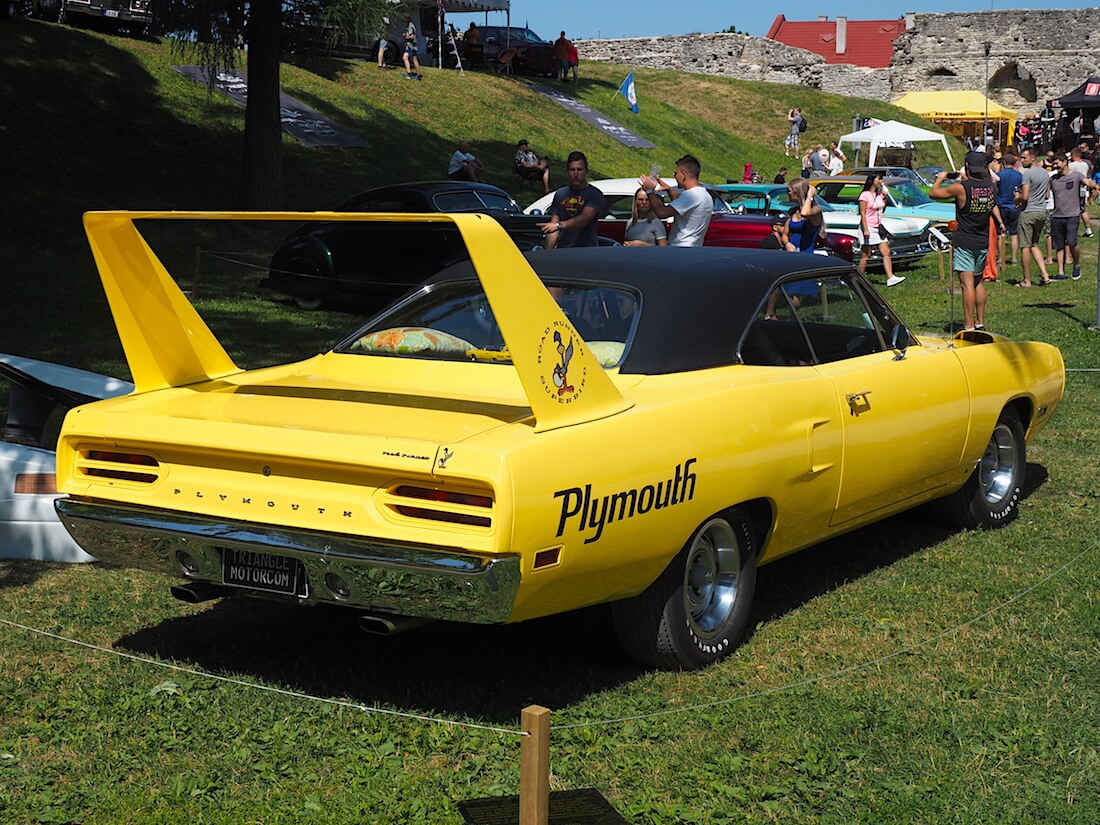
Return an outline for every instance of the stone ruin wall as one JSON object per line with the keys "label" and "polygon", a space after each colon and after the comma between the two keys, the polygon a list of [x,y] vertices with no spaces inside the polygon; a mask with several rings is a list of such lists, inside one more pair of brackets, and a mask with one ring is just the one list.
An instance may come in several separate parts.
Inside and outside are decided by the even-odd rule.
{"label": "stone ruin wall", "polygon": [[1100,8],[1066,10],[1027,10],[915,15],[915,26],[896,40],[891,69],[891,84],[895,98],[913,90],[984,89],[987,76],[983,41],[991,41],[989,64],[990,98],[1022,113],[1038,112],[1046,100],[1070,92],[1090,76],[1100,75]]}
{"label": "stone ruin wall", "polygon": [[1046,99],[1069,92],[1090,75],[1100,75],[1100,8],[1065,10],[1027,10],[913,15],[913,27],[896,40],[891,68],[873,69],[846,64],[826,64],[822,56],[763,38],[739,34],[711,34],[578,41],[582,58],[638,67],[669,69],[750,80],[808,86],[832,93],[890,102],[910,91],[984,89],[986,66],[982,41],[991,40],[989,67],[991,98],[1024,114],[1038,111]]}

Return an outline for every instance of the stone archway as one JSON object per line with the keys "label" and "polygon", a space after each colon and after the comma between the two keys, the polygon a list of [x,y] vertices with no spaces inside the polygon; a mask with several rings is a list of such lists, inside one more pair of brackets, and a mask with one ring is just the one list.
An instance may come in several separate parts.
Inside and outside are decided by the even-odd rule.
{"label": "stone archway", "polygon": [[1010,89],[1016,90],[1025,101],[1032,103],[1038,99],[1037,86],[1034,78],[1028,70],[1014,61],[1005,64],[995,72],[988,80],[988,84],[991,91]]}

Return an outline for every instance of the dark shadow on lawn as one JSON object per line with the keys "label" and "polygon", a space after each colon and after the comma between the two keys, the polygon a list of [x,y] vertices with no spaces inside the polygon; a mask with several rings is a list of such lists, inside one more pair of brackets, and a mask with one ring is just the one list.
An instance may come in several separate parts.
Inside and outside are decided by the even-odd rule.
{"label": "dark shadow on lawn", "polygon": [[57,568],[59,564],[32,560],[26,560],[4,559],[0,558],[0,589],[20,587],[32,584],[40,577]]}
{"label": "dark shadow on lawn", "polygon": [[[557,710],[637,678],[644,671],[629,661],[617,645],[606,605],[505,627],[438,622],[391,637],[370,636],[357,628],[357,612],[331,608],[305,609],[246,599],[220,601],[202,613],[170,620],[119,639],[116,645],[129,651],[192,664],[211,673],[240,674],[311,695],[342,698],[417,714],[469,717],[500,725],[515,725],[521,708],[534,702]],[[817,596],[943,541],[955,531],[933,523],[924,508],[854,532],[760,569],[753,623],[774,620]],[[1046,471],[1031,464],[1027,495],[1044,482]]]}
{"label": "dark shadow on lawn", "polygon": [[[895,562],[941,542],[958,532],[958,528],[947,525],[940,518],[933,503],[812,547],[763,567],[759,571],[753,619],[756,624],[778,618],[814,598],[829,592],[878,568],[890,566]],[[1024,501],[1048,480],[1048,473],[1043,465],[1029,463],[1022,495]]]}

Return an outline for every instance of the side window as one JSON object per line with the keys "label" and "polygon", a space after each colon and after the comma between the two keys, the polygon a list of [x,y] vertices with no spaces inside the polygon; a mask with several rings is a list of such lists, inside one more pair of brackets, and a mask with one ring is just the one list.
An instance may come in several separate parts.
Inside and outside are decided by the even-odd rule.
{"label": "side window", "polygon": [[784,284],[772,291],[741,343],[739,356],[742,364],[762,366],[807,366],[813,364],[813,356],[797,316],[799,307],[813,300],[818,290],[818,280],[799,280]]}
{"label": "side window", "polygon": [[[891,342],[895,328],[904,323],[878,294],[861,282],[859,286],[870,309],[870,317],[882,335],[884,341],[887,345]],[[907,342],[907,346],[919,346],[917,339],[910,333]]]}
{"label": "side window", "polygon": [[469,190],[442,193],[434,196],[433,202],[438,212],[471,212],[483,209],[484,205],[476,193]]}
{"label": "side window", "polygon": [[876,311],[865,302],[862,294],[847,276],[830,276],[817,281],[817,296],[810,296],[808,281],[797,281],[791,286],[805,291],[797,311],[817,360],[822,364],[865,355],[883,350],[881,321],[876,317]]}
{"label": "side window", "polygon": [[371,212],[420,213],[428,211],[423,201],[414,195],[395,193],[394,194],[379,196],[372,200],[365,202],[360,211]]}

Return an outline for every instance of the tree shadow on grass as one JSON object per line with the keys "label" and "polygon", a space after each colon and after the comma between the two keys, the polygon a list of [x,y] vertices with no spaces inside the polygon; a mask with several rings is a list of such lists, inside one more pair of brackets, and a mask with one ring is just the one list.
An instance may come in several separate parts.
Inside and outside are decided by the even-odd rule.
{"label": "tree shadow on grass", "polygon": [[[163,622],[118,639],[116,646],[133,652],[188,663],[212,673],[241,675],[315,696],[344,699],[418,714],[469,717],[501,725],[515,725],[520,709],[534,702],[558,710],[638,678],[645,671],[628,660],[615,639],[607,605],[513,625],[489,626],[436,622],[388,638],[366,634],[357,626],[358,611],[322,607],[306,609],[249,599],[226,599],[200,613]],[[896,516],[761,568],[753,622],[771,621],[840,586],[942,542],[956,531],[932,523],[923,509]],[[1025,497],[1046,480],[1046,469],[1032,464]]]}
{"label": "tree shadow on grass", "polygon": [[21,560],[0,558],[0,589],[21,587],[33,584],[39,578],[59,566],[53,563],[30,560]]}

